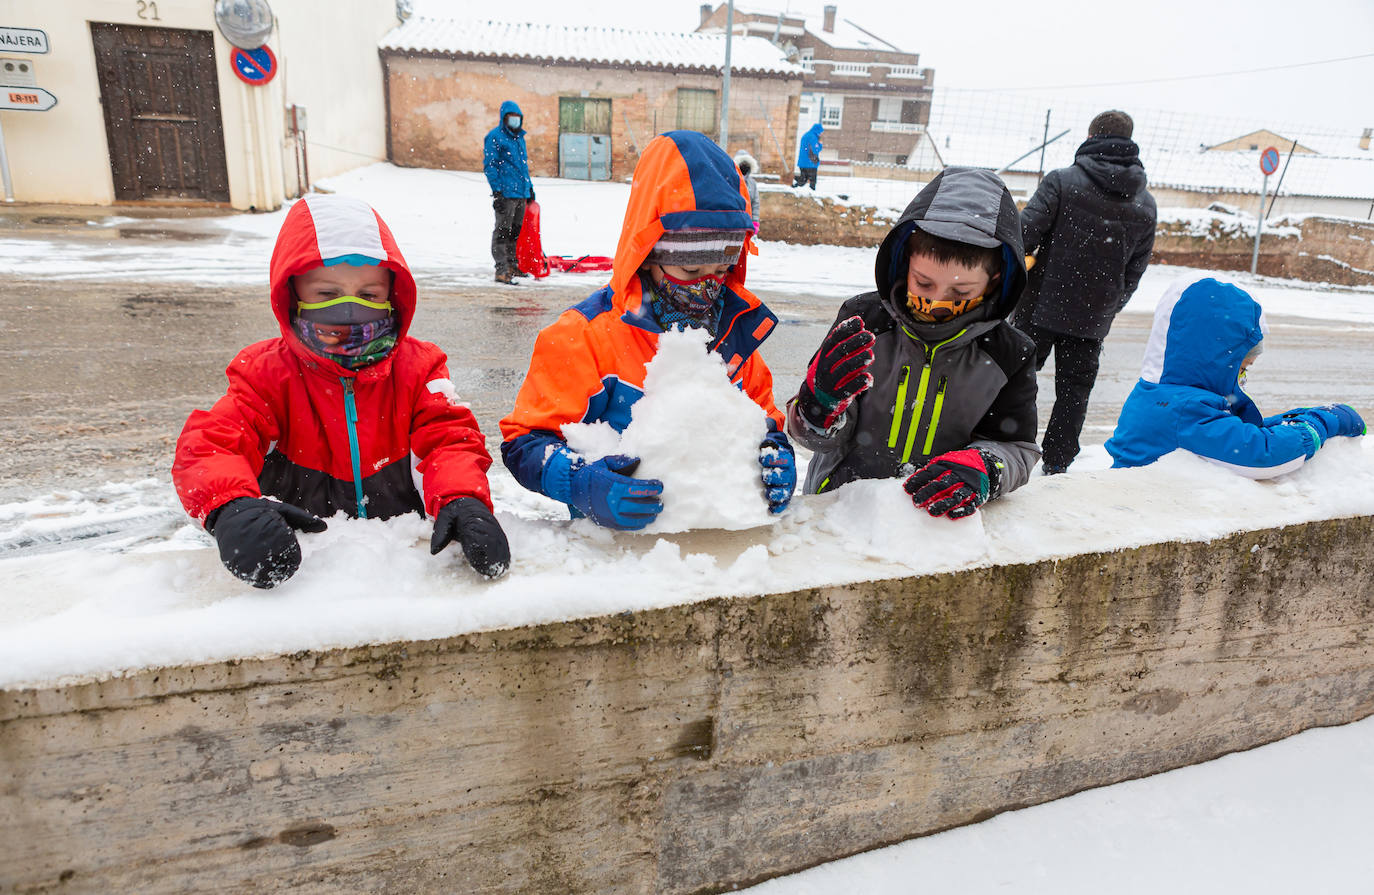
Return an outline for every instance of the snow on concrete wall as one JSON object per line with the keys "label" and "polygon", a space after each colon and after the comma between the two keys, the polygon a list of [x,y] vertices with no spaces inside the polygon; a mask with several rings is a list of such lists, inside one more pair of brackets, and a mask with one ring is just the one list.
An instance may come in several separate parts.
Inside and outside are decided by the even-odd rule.
{"label": "snow on concrete wall", "polygon": [[154,670],[89,684],[0,693],[0,890],[75,892],[293,891],[714,892],[1092,787],[1164,771],[1374,712],[1374,517],[1354,517],[1035,563],[699,603],[455,638]]}

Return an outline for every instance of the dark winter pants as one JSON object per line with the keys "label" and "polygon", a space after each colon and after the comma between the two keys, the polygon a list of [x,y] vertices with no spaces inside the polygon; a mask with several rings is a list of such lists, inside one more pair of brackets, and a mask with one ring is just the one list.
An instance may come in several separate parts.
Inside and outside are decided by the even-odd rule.
{"label": "dark winter pants", "polygon": [[799,168],[799,173],[794,180],[793,187],[798,187],[809,183],[809,187],[813,190],[816,188],[818,168],[812,167],[810,168]]}
{"label": "dark winter pants", "polygon": [[1080,452],[1079,438],[1085,419],[1089,396],[1097,377],[1103,342],[1099,339],[1070,336],[1030,325],[1026,330],[1036,344],[1037,370],[1042,369],[1052,350],[1055,357],[1055,400],[1042,442],[1043,464],[1046,468],[1066,468]]}
{"label": "dark winter pants", "polygon": [[527,199],[498,197],[493,200],[495,223],[491,243],[491,250],[497,275],[502,275],[517,268],[516,246],[523,220]]}

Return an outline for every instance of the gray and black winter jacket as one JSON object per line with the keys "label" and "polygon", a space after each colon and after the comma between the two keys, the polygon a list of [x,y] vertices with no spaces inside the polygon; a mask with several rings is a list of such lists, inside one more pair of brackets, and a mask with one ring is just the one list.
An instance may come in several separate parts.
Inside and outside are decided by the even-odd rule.
{"label": "gray and black winter jacket", "polygon": [[[800,416],[795,397],[788,405],[787,430],[795,440],[813,451],[804,492],[821,493],[855,480],[904,476],[935,455],[968,447],[984,449],[1005,462],[995,498],[1024,484],[1038,459],[1034,343],[1004,320],[1018,300],[1027,277],[1015,203],[1001,179],[987,170],[949,167],[918,193],[880,246],[875,266],[876,291],[854,296],[841,306],[835,323],[858,314],[875,337],[872,387],[859,395],[829,432],[820,432]],[[1003,266],[1000,288],[974,310],[944,323],[920,323],[911,316],[906,304],[907,239],[915,226],[945,238],[987,247],[1002,246]]]}
{"label": "gray and black winter jacket", "polygon": [[1037,255],[1020,305],[1014,313],[1013,324],[1025,328],[1030,324],[1057,333],[1084,338],[1105,339],[1113,320],[1133,294],[1150,260],[1156,226],[1156,202],[1146,188],[1147,178],[1135,142],[1123,137],[1091,137],[1078,147],[1073,165],[1049,172],[1020,215],[1025,251]]}

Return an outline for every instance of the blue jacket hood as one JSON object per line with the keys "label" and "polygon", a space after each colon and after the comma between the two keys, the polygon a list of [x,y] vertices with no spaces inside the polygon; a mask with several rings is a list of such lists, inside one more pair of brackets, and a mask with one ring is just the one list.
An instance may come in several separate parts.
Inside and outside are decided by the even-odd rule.
{"label": "blue jacket hood", "polygon": [[523,125],[523,114],[517,103],[510,100],[508,100],[501,103],[498,119],[498,125],[503,125],[508,114],[512,114],[521,115]]}
{"label": "blue jacket hood", "polygon": [[1238,392],[1237,377],[1245,355],[1265,337],[1267,326],[1261,307],[1251,296],[1235,285],[1206,278],[1192,282],[1180,281],[1169,288],[1158,304],[1142,367],[1141,379],[1147,382],[1195,387],[1223,396],[1233,396]]}
{"label": "blue jacket hood", "polygon": [[809,133],[816,136],[820,136],[824,131],[824,126],[818,122],[811,126],[808,132]]}

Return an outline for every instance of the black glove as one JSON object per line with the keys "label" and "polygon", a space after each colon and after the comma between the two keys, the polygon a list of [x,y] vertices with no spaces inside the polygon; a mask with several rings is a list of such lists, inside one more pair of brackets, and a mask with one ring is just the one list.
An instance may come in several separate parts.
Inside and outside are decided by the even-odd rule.
{"label": "black glove", "polygon": [[864,326],[862,318],[856,315],[841,321],[827,335],[811,361],[798,394],[797,407],[804,419],[817,429],[829,431],[857,396],[872,385],[874,379],[867,369],[875,360],[873,346],[876,336]]}
{"label": "black glove", "polygon": [[917,506],[925,509],[932,516],[946,515],[953,520],[973,514],[984,503],[1000,494],[1003,463],[988,451],[969,448],[939,455],[932,458],[905,481],[904,488]]}
{"label": "black glove", "polygon": [[528,198],[528,202],[535,202],[535,193],[532,187]]}
{"label": "black glove", "polygon": [[456,539],[460,544],[466,560],[473,569],[486,578],[498,578],[509,570],[511,557],[509,545],[505,534],[496,518],[481,500],[473,497],[462,497],[450,501],[442,507],[436,519],[430,545],[433,556]]}
{"label": "black glove", "polygon": [[493,198],[499,200],[504,198],[503,193],[500,191],[493,190],[492,194]]}
{"label": "black glove", "polygon": [[240,497],[221,506],[207,515],[206,528],[216,538],[222,563],[233,575],[257,588],[271,588],[289,579],[300,566],[302,555],[294,530],[316,533],[325,531],[327,526],[324,520],[301,508],[271,499]]}

